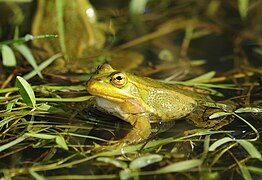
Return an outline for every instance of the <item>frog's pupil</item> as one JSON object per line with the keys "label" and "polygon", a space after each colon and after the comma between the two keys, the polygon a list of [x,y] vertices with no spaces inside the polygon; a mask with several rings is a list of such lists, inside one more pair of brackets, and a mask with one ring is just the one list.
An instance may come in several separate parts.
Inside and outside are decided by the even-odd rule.
{"label": "frog's pupil", "polygon": [[123,78],[122,76],[118,76],[117,75],[116,80],[120,81],[124,79]]}

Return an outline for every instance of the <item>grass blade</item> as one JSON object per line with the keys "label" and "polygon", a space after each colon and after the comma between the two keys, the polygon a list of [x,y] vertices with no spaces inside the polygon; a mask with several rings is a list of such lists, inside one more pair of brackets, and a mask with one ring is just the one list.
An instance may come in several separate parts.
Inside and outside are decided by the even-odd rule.
{"label": "grass blade", "polygon": [[245,150],[249,153],[252,158],[256,158],[259,159],[261,158],[261,154],[260,153],[253,144],[249,142],[246,140],[236,140],[236,142],[238,142],[244,149],[245,147]]}
{"label": "grass blade", "polygon": [[1,146],[0,147],[0,152],[5,150],[21,142],[26,139],[23,135],[22,137],[20,137],[8,143]]}
{"label": "grass blade", "polygon": [[[41,71],[50,65],[53,61],[62,56],[62,53],[57,53],[59,54],[56,54],[51,57],[42,63],[38,66],[39,71]],[[34,69],[33,71],[23,76],[23,78],[27,80],[30,79],[36,75],[37,73]]]}
{"label": "grass blade", "polygon": [[245,165],[243,165],[240,163],[238,163],[238,165],[243,176],[245,180],[252,180],[253,179],[248,169]]}
{"label": "grass blade", "polygon": [[215,71],[211,71],[209,72],[204,74],[192,79],[187,81],[188,82],[196,82],[204,80],[208,80],[214,77],[216,73]]}

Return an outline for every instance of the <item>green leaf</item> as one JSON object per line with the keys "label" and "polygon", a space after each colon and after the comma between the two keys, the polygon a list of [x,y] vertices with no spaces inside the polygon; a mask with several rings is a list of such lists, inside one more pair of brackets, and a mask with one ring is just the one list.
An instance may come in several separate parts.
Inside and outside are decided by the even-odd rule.
{"label": "green leaf", "polygon": [[116,159],[105,157],[100,157],[95,160],[100,161],[107,163],[109,163],[119,168],[126,169],[128,167],[127,163],[124,162]]}
{"label": "green leaf", "polygon": [[245,150],[249,153],[252,158],[256,158],[259,159],[261,158],[261,154],[260,153],[253,144],[249,142],[246,140],[236,140],[236,142],[238,142],[244,149],[245,147]]}
{"label": "green leaf", "polygon": [[157,154],[150,154],[152,155],[143,156],[136,159],[131,162],[129,166],[131,170],[132,169],[139,169],[147,166],[156,162],[158,162],[162,160],[163,158],[163,157]]}
{"label": "green leaf", "polygon": [[236,110],[235,109],[235,113],[245,113],[249,112],[254,113],[262,113],[262,108],[256,107],[242,107],[244,108],[240,108]]}
{"label": "green leaf", "polygon": [[187,81],[188,82],[195,82],[204,80],[208,80],[214,77],[216,73],[215,71],[211,71],[209,72],[204,74],[192,79]]}
{"label": "green leaf", "polygon": [[230,142],[234,140],[228,137],[224,137],[226,138],[223,138],[214,142],[209,148],[209,151],[213,151],[217,149],[216,148],[228,142]]}
{"label": "green leaf", "polygon": [[209,119],[213,119],[218,118],[223,116],[232,115],[232,113],[222,112],[217,112],[209,116]]}
{"label": "green leaf", "polygon": [[43,77],[39,69],[35,59],[32,54],[29,48],[23,44],[22,44],[15,46],[17,50],[21,53],[30,64],[34,69],[40,78],[44,78]]}
{"label": "green leaf", "polygon": [[249,1],[250,0],[238,0],[238,9],[240,16],[242,19],[243,20],[245,20],[247,16]]}
{"label": "green leaf", "polygon": [[60,148],[67,150],[68,150],[68,147],[65,140],[63,136],[59,135],[57,136],[56,137],[56,142]]}
{"label": "green leaf", "polygon": [[58,136],[54,135],[52,135],[40,133],[25,133],[26,136],[33,137],[41,139],[49,140],[54,139]]}
{"label": "green leaf", "polygon": [[16,81],[16,86],[19,88],[19,92],[22,98],[27,105],[31,107],[35,107],[36,103],[35,95],[33,90],[32,88],[27,81],[22,78],[23,77],[17,76]]}
{"label": "green leaf", "polygon": [[10,47],[6,45],[2,45],[2,51],[1,49],[2,53],[3,65],[5,66],[12,67],[16,66],[16,59],[13,51]]}
{"label": "green leaf", "polygon": [[184,171],[200,166],[202,164],[202,160],[198,159],[191,159],[193,160],[188,160],[175,163],[164,167],[156,171],[156,173],[164,173],[179,172]]}

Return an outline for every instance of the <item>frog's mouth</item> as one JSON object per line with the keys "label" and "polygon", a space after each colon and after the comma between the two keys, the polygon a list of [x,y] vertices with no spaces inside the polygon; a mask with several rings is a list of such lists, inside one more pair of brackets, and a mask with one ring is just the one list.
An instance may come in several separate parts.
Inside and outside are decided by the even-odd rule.
{"label": "frog's mouth", "polygon": [[[106,99],[110,101],[117,102],[121,102],[119,103],[126,101],[128,99],[133,99],[133,97],[122,94],[116,93],[117,94],[111,93],[109,93],[110,89],[107,90],[109,91],[101,90],[99,89],[101,88],[97,88],[93,86],[93,82],[91,81],[90,80],[87,84],[86,88],[89,93],[90,94],[94,96],[100,97]],[[102,92],[104,93],[101,93]]]}
{"label": "frog's mouth", "polygon": [[88,92],[94,96],[98,96],[97,97],[105,99],[111,101],[115,102],[119,102],[120,103],[125,101],[125,99],[129,98],[127,97],[122,97],[124,96],[118,97],[112,96],[111,94],[109,95],[103,95],[96,93],[90,92]]}

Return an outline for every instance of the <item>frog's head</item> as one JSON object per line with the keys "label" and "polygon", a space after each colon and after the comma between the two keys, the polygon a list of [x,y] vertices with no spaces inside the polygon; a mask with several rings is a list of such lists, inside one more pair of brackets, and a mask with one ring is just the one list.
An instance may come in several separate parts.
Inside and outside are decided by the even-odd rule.
{"label": "frog's head", "polygon": [[101,97],[111,101],[119,102],[123,102],[126,99],[133,99],[137,98],[137,87],[130,81],[129,80],[129,76],[130,74],[122,72],[119,71],[114,69],[108,64],[104,64],[101,66],[99,66],[96,72],[90,79],[87,83],[86,88],[89,93],[95,96]]}
{"label": "frog's head", "polygon": [[149,108],[142,99],[138,89],[138,85],[134,79],[135,76],[127,73],[121,72],[112,68],[109,64],[105,64],[98,67],[96,74],[93,75],[87,83],[86,88],[88,92],[96,97],[96,101],[98,106],[103,109],[107,110],[107,111],[112,113],[121,118],[127,119],[126,117],[132,114],[143,113],[149,111]]}

